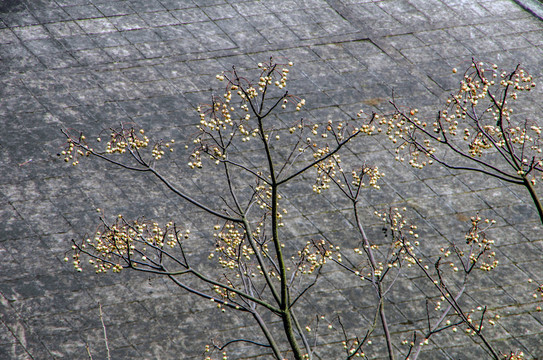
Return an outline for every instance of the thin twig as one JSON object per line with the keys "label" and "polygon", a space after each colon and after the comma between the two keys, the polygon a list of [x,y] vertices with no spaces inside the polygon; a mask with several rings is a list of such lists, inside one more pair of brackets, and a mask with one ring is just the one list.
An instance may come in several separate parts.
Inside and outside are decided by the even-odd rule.
{"label": "thin twig", "polygon": [[111,360],[110,351],[109,347],[107,334],[106,327],[104,322],[103,315],[102,307],[100,303],[98,303],[99,307],[99,313],[100,319],[102,326],[104,335],[104,339],[107,352],[107,359],[110,360]]}

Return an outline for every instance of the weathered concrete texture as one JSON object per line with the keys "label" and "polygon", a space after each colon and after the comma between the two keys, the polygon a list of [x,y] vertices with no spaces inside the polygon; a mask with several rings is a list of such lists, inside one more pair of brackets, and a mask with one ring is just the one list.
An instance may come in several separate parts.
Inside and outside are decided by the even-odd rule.
{"label": "weathered concrete texture", "polygon": [[[243,70],[271,56],[287,58],[296,64],[291,73],[291,92],[307,99],[307,116],[323,121],[351,116],[361,107],[369,112],[385,108],[393,90],[397,101],[433,115],[458,80],[449,69],[468,67],[472,57],[510,68],[519,62],[541,82],[543,65],[543,23],[512,0],[200,0],[9,0],[0,2],[0,244],[0,359],[86,359],[88,345],[94,359],[107,358],[97,303],[102,305],[112,359],[197,359],[211,340],[227,341],[232,330],[251,335],[259,333],[246,316],[222,315],[163,279],[133,274],[97,276],[88,272],[77,274],[62,260],[70,248],[69,240],[92,232],[97,222],[96,207],[104,208],[109,215],[144,216],[167,221],[171,215],[194,230],[193,254],[205,259],[204,247],[212,245],[208,222],[149,178],[88,161],[74,169],[56,157],[64,142],[59,129],[76,129],[92,135],[121,122],[133,122],[159,137],[173,138],[179,143],[189,141],[199,120],[193,107],[209,99],[217,73],[234,65]],[[378,138],[370,138],[357,147],[349,161],[376,163],[388,174],[380,191],[368,190],[362,211],[370,234],[380,234],[378,223],[370,214],[389,203],[408,205],[419,224],[424,254],[431,257],[440,253],[436,243],[461,238],[468,219],[476,210],[499,221],[494,233],[500,264],[492,278],[477,274],[463,303],[469,308],[488,303],[491,312],[503,314],[498,326],[489,329],[493,343],[504,351],[521,350],[533,358],[543,358],[543,319],[531,297],[535,286],[527,278],[543,281],[543,232],[526,193],[495,180],[451,172],[435,166],[419,172],[395,162],[388,144]],[[291,216],[285,233],[301,241],[321,235],[343,246],[350,246],[352,221],[336,194],[312,195],[310,186],[294,182],[284,190]],[[357,285],[331,265],[307,308],[327,315],[341,313],[346,325],[366,327],[373,317],[372,290]],[[394,340],[402,352],[401,339],[410,338],[411,330],[425,327],[425,297],[437,298],[436,291],[419,276],[407,271],[387,299]],[[423,355],[424,359],[488,358],[480,343],[466,336],[445,332],[433,338]],[[187,154],[181,150],[167,170],[181,186],[205,202],[207,193],[216,191],[213,177],[187,171]],[[540,86],[533,102],[524,104],[524,114],[539,122],[543,107]],[[242,345],[231,348],[231,359],[257,356],[259,349]],[[383,340],[377,336],[365,352],[375,358],[384,356]],[[340,342],[335,351],[319,347],[319,359],[335,359],[342,350]],[[320,343],[339,341],[323,330]],[[293,120],[286,115],[276,119],[287,124]],[[310,311],[301,316],[311,322]]]}

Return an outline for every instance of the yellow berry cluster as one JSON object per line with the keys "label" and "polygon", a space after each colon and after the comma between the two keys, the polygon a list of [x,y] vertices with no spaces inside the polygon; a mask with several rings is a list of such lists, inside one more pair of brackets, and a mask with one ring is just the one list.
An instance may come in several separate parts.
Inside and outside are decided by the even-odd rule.
{"label": "yellow berry cluster", "polygon": [[[466,244],[470,245],[472,248],[469,253],[469,261],[473,264],[479,262],[479,268],[484,271],[489,271],[495,268],[500,263],[495,258],[496,253],[491,250],[491,245],[494,244],[494,240],[488,239],[484,231],[494,224],[495,224],[495,220],[486,219],[483,221],[481,217],[478,215],[471,218],[472,227],[469,230],[465,236]],[[473,246],[475,246],[480,250],[474,251]]]}
{"label": "yellow berry cluster", "polygon": [[[211,352],[211,348],[210,345],[205,345],[205,349],[204,352],[205,356],[204,360],[214,360],[209,353]],[[227,352],[226,351],[222,351],[224,352],[220,353],[220,359],[223,360],[228,360]]]}
{"label": "yellow berry cluster", "polygon": [[[543,172],[543,162],[541,140],[541,127],[528,120],[512,119],[513,109],[511,105],[517,99],[520,92],[529,91],[536,86],[531,76],[524,70],[518,67],[512,72],[499,71],[497,65],[493,64],[488,66],[483,63],[474,62],[461,80],[459,91],[447,100],[445,108],[439,114],[436,120],[428,122],[419,120],[417,116],[418,110],[402,111],[396,106],[396,113],[379,121],[380,125],[386,126],[386,135],[396,146],[396,160],[403,161],[407,158],[403,155],[406,151],[410,166],[421,168],[434,162],[437,155],[436,149],[445,145],[461,153],[477,158],[493,153],[510,154],[518,158],[522,170],[515,169],[522,176],[534,169]],[[533,184],[536,178],[531,178]]]}
{"label": "yellow berry cluster", "polygon": [[159,160],[164,156],[165,152],[166,151],[173,152],[173,147],[172,147],[176,140],[172,139],[168,142],[165,142],[161,141],[157,142],[153,147],[152,152],[152,156],[155,160]]}
{"label": "yellow berry cluster", "polygon": [[[319,194],[330,187],[330,183],[334,178],[336,182],[341,183],[341,179],[337,179],[337,171],[342,171],[341,165],[341,160],[339,154],[334,154],[325,160],[314,165],[317,172],[317,176],[315,184],[313,186],[313,191]],[[316,160],[321,158],[330,152],[330,149],[327,145],[321,149],[317,149],[313,156]]]}
{"label": "yellow berry cluster", "polygon": [[522,351],[518,351],[516,352],[512,352],[508,354],[504,354],[503,357],[506,360],[522,360],[526,359],[525,355]]}
{"label": "yellow berry cluster", "polygon": [[[433,163],[431,156],[436,152],[436,148],[432,146],[431,139],[438,142],[442,141],[442,137],[436,136],[421,140],[422,142],[417,142],[417,138],[414,134],[417,129],[425,130],[428,125],[426,122],[419,120],[416,116],[418,109],[411,109],[408,115],[399,112],[394,114],[389,118],[379,117],[379,125],[386,127],[385,133],[390,141],[397,145],[395,159],[404,163],[405,159],[402,154],[407,147],[409,155],[409,163],[412,167],[421,169],[425,166]],[[420,159],[421,155],[426,157]]]}
{"label": "yellow berry cluster", "polygon": [[[368,186],[379,189],[378,180],[386,174],[379,171],[378,167],[371,167],[365,166],[359,171],[351,171],[352,179],[348,181],[343,168],[340,155],[336,153],[331,154],[332,149],[328,143],[324,144],[319,147],[318,142],[311,137],[307,137],[305,141],[308,148],[312,149],[313,153],[313,158],[316,162],[314,166],[316,170],[317,174],[316,180],[313,186],[313,191],[319,194],[324,190],[329,189],[332,182],[341,188],[345,188],[350,185],[357,187],[364,187]],[[330,119],[325,129],[319,136],[324,139],[331,137],[335,139],[337,143],[345,140],[347,136],[355,136],[359,134],[363,134],[370,135],[377,131],[375,126],[370,124],[364,124],[360,127],[350,126],[342,122],[335,124]],[[311,131],[311,135],[318,135],[319,124],[306,125]],[[289,129],[290,133],[294,133],[297,129],[293,127]],[[369,183],[362,182],[363,177],[367,177]],[[362,109],[358,116],[359,118],[363,113]],[[300,148],[300,152],[305,151],[305,148]],[[299,123],[298,127],[301,128],[303,125]]]}
{"label": "yellow berry cluster", "polygon": [[[249,246],[245,240],[245,231],[241,225],[228,222],[222,227],[218,225],[215,226],[215,232],[213,235],[215,239],[215,253],[219,254],[218,257],[218,262],[222,267],[230,269],[239,269],[241,257],[245,261],[250,261],[251,257],[254,253],[253,249]],[[209,257],[213,259],[214,255],[213,253]]]}
{"label": "yellow berry cluster", "polygon": [[[385,176],[385,173],[380,171],[376,165],[375,167],[364,167],[362,170],[356,171],[353,170],[351,174],[352,176],[352,180],[351,184],[356,187],[365,187],[369,186],[376,189],[380,189],[380,185],[378,184],[378,180]],[[367,183],[362,180],[367,177]]]}
{"label": "yellow berry cluster", "polygon": [[[202,168],[202,156],[204,155],[217,164],[227,160],[227,149],[239,135],[242,142],[247,142],[254,138],[261,137],[267,141],[269,137],[268,133],[262,134],[258,122],[266,116],[268,111],[278,106],[285,109],[290,102],[295,104],[298,111],[305,105],[305,100],[284,92],[279,97],[278,102],[269,109],[264,108],[268,103],[263,101],[272,88],[282,89],[287,86],[288,68],[280,65],[292,66],[292,63],[280,64],[270,58],[270,62],[258,63],[260,74],[254,84],[245,78],[240,76],[235,69],[229,72],[224,72],[216,76],[217,81],[226,82],[226,87],[222,96],[213,96],[210,104],[202,104],[196,109],[199,114],[200,122],[197,126],[199,133],[194,140],[195,148],[192,153],[189,168]],[[257,121],[250,121],[253,119],[260,119]],[[274,97],[270,102],[276,101]],[[274,138],[279,139],[279,134]],[[260,101],[256,100],[260,96]]]}
{"label": "yellow berry cluster", "polygon": [[139,149],[146,148],[149,144],[149,138],[145,135],[143,128],[137,131],[133,128],[126,129],[122,127],[118,129],[112,129],[110,136],[110,140],[106,143],[106,147],[105,152],[108,154],[113,154],[117,153],[121,154],[125,153],[127,149]]}
{"label": "yellow berry cluster", "polygon": [[[221,301],[214,298],[209,299],[216,304],[217,308],[221,310],[221,312],[225,312],[228,305],[234,305],[234,309],[239,309],[239,305],[235,305],[233,303],[237,296],[238,295],[234,292],[217,285],[213,285],[213,289],[216,294]],[[226,277],[226,285],[232,288],[235,288],[235,285]]]}
{"label": "yellow berry cluster", "polygon": [[91,153],[93,149],[89,148],[86,142],[86,137],[81,133],[78,138],[74,138],[68,137],[67,140],[66,147],[57,155],[63,158],[65,162],[70,163],[74,166],[78,165],[80,157],[88,157]]}
{"label": "yellow berry cluster", "polygon": [[162,252],[177,246],[181,238],[188,239],[190,232],[187,228],[183,235],[179,233],[171,221],[162,227],[156,222],[142,221],[136,220],[127,222],[120,214],[115,223],[110,225],[104,222],[93,238],[89,238],[79,245],[73,245],[73,263],[77,271],[82,271],[81,262],[81,252],[89,256],[89,262],[94,268],[97,273],[105,273],[109,271],[119,272],[126,267],[134,267],[147,264],[149,259]]}
{"label": "yellow berry cluster", "polygon": [[[266,184],[261,184],[263,185],[258,185],[255,189],[255,195],[256,203],[260,209],[268,211],[272,209],[271,203],[272,195],[272,190],[270,185]],[[284,226],[283,219],[283,215],[288,213],[287,209],[284,208],[276,213],[279,228]],[[282,198],[281,194],[277,192],[278,209],[279,207],[279,202]],[[263,224],[259,224],[256,232],[260,234],[260,230],[263,226]],[[259,173],[260,177],[262,175]]]}
{"label": "yellow berry cluster", "polygon": [[[126,128],[122,125],[118,128],[114,128],[110,129],[109,141],[106,143],[104,152],[95,151],[87,144],[85,135],[81,134],[77,137],[73,137],[65,132],[67,139],[67,147],[58,155],[64,157],[64,161],[69,162],[71,161],[74,166],[79,164],[79,158],[84,156],[95,155],[99,156],[130,153],[138,160],[143,160],[141,150],[149,147],[150,140],[145,134],[143,129],[137,130],[132,127]],[[173,145],[176,141],[172,140],[165,142],[162,139],[154,144],[151,151],[151,155],[154,160],[159,160],[164,156],[166,149],[173,153]],[[102,139],[99,136],[96,141],[101,143]]]}
{"label": "yellow berry cluster", "polygon": [[[389,245],[392,249],[386,253],[391,255],[383,261],[377,262],[373,275],[377,276],[381,276],[386,268],[398,267],[400,261],[406,261],[409,268],[418,260],[421,261],[421,259],[416,259],[414,252],[416,246],[420,244],[418,239],[417,226],[409,223],[405,215],[407,211],[407,207],[399,208],[395,207],[385,211],[375,212],[375,215],[380,218],[384,225],[384,229],[390,234],[392,241]],[[370,246],[373,250],[377,250],[379,246],[374,244]],[[358,254],[363,254],[363,249],[358,249]]]}
{"label": "yellow berry cluster", "polygon": [[339,247],[336,247],[330,244],[327,244],[325,240],[318,241],[308,241],[302,250],[298,251],[296,261],[298,264],[298,271],[303,274],[310,274],[325,264],[329,260],[333,259],[333,255],[336,254],[336,260],[340,262],[342,261]]}
{"label": "yellow berry cluster", "polygon": [[[344,349],[347,353],[349,357],[363,358],[367,357],[366,356],[360,345],[360,340],[358,339],[351,339],[347,341],[343,341],[342,344]],[[368,344],[371,344],[371,341],[368,341]]]}
{"label": "yellow berry cluster", "polygon": [[[543,284],[542,284],[538,286],[538,288],[534,291],[533,296],[533,298],[537,300],[539,297],[541,302],[542,300],[543,302]],[[542,308],[540,304],[539,303],[536,307],[536,309],[538,312],[542,311]],[[531,279],[529,279],[529,283],[531,283],[534,281]]]}

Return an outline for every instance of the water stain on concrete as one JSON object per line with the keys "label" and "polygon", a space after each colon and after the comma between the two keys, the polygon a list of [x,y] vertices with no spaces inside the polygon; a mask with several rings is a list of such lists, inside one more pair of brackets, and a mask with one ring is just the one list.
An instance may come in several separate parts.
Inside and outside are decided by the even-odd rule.
{"label": "water stain on concrete", "polygon": [[25,6],[23,2],[20,0],[0,0],[0,13],[4,13],[17,12],[24,10]]}

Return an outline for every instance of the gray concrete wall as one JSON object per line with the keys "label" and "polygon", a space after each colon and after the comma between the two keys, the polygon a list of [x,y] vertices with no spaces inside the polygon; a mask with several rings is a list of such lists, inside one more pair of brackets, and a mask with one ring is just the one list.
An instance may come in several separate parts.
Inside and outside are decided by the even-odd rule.
{"label": "gray concrete wall", "polygon": [[[292,92],[307,99],[307,117],[322,120],[351,117],[361,107],[370,112],[385,109],[393,90],[398,103],[416,106],[423,112],[434,114],[458,80],[450,68],[467,69],[472,57],[511,69],[519,62],[539,81],[543,67],[543,23],[512,0],[309,0],[305,1],[147,0],[9,0],[0,4],[0,261],[0,359],[87,359],[86,343],[96,359],[106,358],[97,303],[102,304],[113,359],[197,359],[210,340],[227,341],[232,330],[247,335],[257,332],[249,318],[220,313],[162,279],[130,273],[98,276],[89,271],[78,274],[63,259],[70,248],[70,240],[93,232],[98,220],[95,208],[103,208],[108,215],[144,216],[160,220],[174,220],[201,231],[192,238],[195,255],[213,245],[204,219],[148,177],[131,174],[95,161],[86,161],[74,169],[55,156],[64,146],[60,128],[81,130],[90,135],[121,122],[134,122],[156,136],[188,141],[199,119],[193,107],[207,100],[217,86],[214,76],[233,65],[244,70],[271,56],[287,58],[295,63],[290,81]],[[368,191],[364,207],[368,215],[389,203],[408,204],[423,233],[428,255],[435,255],[434,243],[461,237],[462,221],[478,210],[496,220],[497,257],[501,263],[490,279],[478,275],[465,305],[487,304],[502,316],[498,326],[490,330],[490,339],[501,349],[522,350],[530,357],[543,358],[543,322],[532,297],[534,286],[526,280],[543,281],[543,232],[527,193],[500,182],[432,167],[419,172],[394,161],[390,145],[378,138],[365,141],[350,160],[376,162],[388,174],[380,191]],[[300,239],[322,236],[349,244],[353,222],[334,192],[315,197],[309,183],[305,189],[300,183],[285,191],[292,216],[289,230]],[[348,320],[365,326],[372,315],[367,289],[347,280],[332,265],[312,298],[317,312],[340,312]],[[406,277],[387,299],[395,340],[408,338],[413,327],[424,326],[424,291],[430,292],[421,278]],[[480,344],[465,336],[446,333],[433,338],[422,358],[464,359],[487,356]],[[168,174],[202,200],[215,178],[187,171],[187,154],[181,151],[169,160]],[[541,86],[518,112],[536,121],[542,121]],[[258,349],[240,345],[232,348],[231,358],[246,358],[258,354]],[[365,351],[377,358],[385,355],[381,338]],[[321,359],[335,358],[324,350],[319,350]],[[336,304],[349,304],[339,310]]]}

